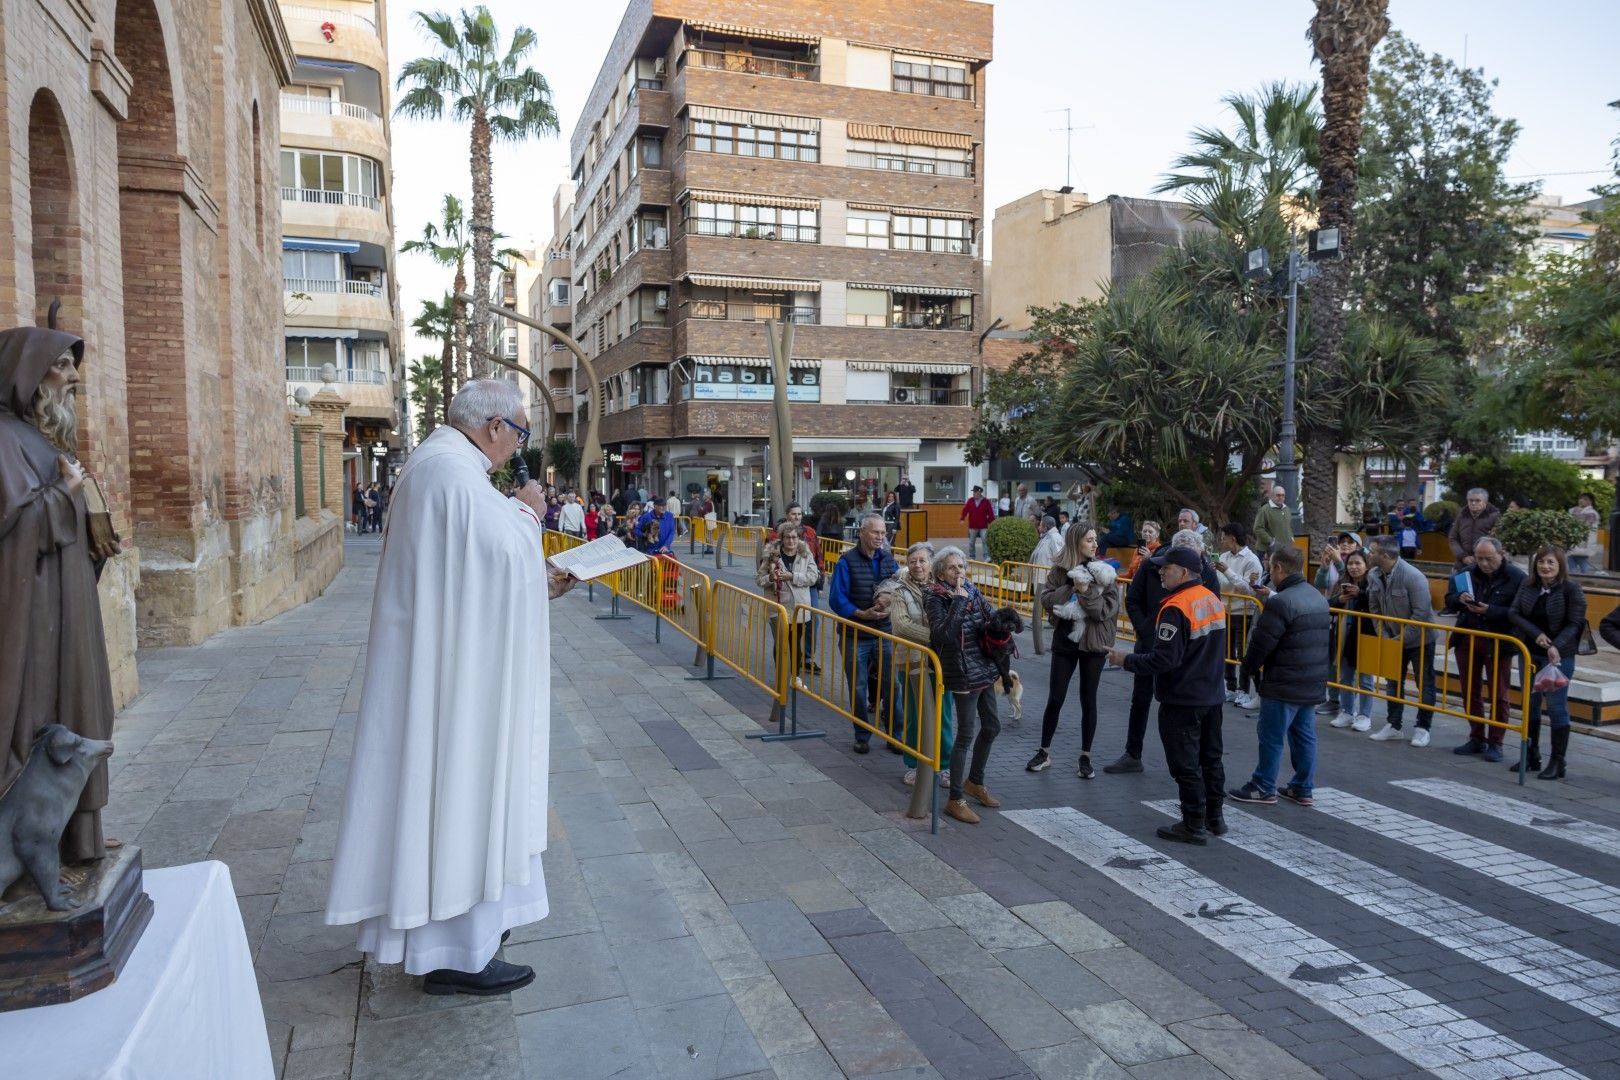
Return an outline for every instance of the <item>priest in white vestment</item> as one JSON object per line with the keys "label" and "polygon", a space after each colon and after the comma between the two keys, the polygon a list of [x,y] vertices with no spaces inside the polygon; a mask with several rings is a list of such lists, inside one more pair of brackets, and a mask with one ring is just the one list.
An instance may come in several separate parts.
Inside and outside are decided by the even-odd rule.
{"label": "priest in white vestment", "polygon": [[543,489],[532,481],[512,499],[493,488],[488,474],[507,462],[528,438],[526,413],[519,388],[503,379],[465,383],[451,403],[449,425],[438,428],[409,456],[394,489],[376,584],[362,697],[325,918],[329,925],[358,923],[359,950],[424,978],[427,993],[503,994],[531,983],[534,971],[496,957],[507,929],[539,920],[548,913],[541,855],[546,845],[549,742],[549,599],[567,591],[573,579],[549,572],[542,551]]}

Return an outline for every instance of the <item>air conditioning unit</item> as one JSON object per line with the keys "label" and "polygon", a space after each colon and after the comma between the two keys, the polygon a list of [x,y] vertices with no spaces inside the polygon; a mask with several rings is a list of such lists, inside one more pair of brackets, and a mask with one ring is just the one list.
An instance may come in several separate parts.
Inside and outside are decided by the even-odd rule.
{"label": "air conditioning unit", "polygon": [[906,403],[910,401],[912,392],[909,388],[895,388],[893,392],[893,397],[896,402],[901,403]]}
{"label": "air conditioning unit", "polygon": [[662,76],[666,74],[667,67],[667,63],[665,58],[661,56],[654,59],[654,71],[655,75]]}
{"label": "air conditioning unit", "polygon": [[669,289],[660,289],[655,293],[654,302],[654,306],[656,310],[667,310],[669,305]]}

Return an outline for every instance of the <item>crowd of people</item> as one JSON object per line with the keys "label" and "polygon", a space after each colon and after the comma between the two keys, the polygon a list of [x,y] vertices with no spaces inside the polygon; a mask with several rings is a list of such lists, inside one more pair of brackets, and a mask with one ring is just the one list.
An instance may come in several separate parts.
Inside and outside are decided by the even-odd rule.
{"label": "crowd of people", "polygon": [[[1107,666],[1123,667],[1134,679],[1122,754],[1099,770],[1111,774],[1139,772],[1151,705],[1157,699],[1160,737],[1181,795],[1183,820],[1163,830],[1169,838],[1197,843],[1225,831],[1221,808],[1227,799],[1260,804],[1312,801],[1318,719],[1377,741],[1429,746],[1444,640],[1453,652],[1470,734],[1453,752],[1503,762],[1518,651],[1472,634],[1446,633],[1436,614],[1455,616],[1456,626],[1522,640],[1532,663],[1516,677],[1529,681],[1528,768],[1545,780],[1566,776],[1570,725],[1568,687],[1578,653],[1592,649],[1583,590],[1563,549],[1545,546],[1533,555],[1528,573],[1514,563],[1493,531],[1500,517],[1484,491],[1472,490],[1446,532],[1456,561],[1444,602],[1436,613],[1411,531],[1420,507],[1397,505],[1380,535],[1339,533],[1312,574],[1295,543],[1284,489],[1272,488],[1251,526],[1229,521],[1213,533],[1194,509],[1182,509],[1167,545],[1159,522],[1145,520],[1137,533],[1127,515],[1111,509],[1102,528],[1083,520],[1068,528],[1022,485],[998,507],[977,486],[960,513],[969,535],[968,549],[913,544],[900,566],[889,552],[888,514],[869,512],[859,522],[858,541],[840,556],[828,579],[829,610],[857,626],[839,649],[852,695],[855,752],[870,752],[874,722],[908,747],[917,745],[921,708],[916,655],[895,660],[891,637],[930,647],[939,657],[943,678],[940,782],[950,793],[943,812],[967,824],[1000,802],[985,788],[985,767],[1000,729],[997,668],[984,640],[995,608],[967,576],[967,564],[999,510],[1032,517],[1040,536],[1030,562],[1047,570],[1037,589],[1039,611],[1052,622],[1050,678],[1038,746],[1025,768],[1032,773],[1050,769],[1069,687],[1078,687],[1080,733],[1074,775],[1091,781],[1100,724],[1097,691]],[[757,579],[763,594],[808,621],[823,564],[818,540],[797,505],[762,553]],[[1257,766],[1244,782],[1228,790],[1224,778],[1221,713],[1228,704],[1257,715]],[[1136,634],[1129,651],[1115,641],[1122,610]],[[1620,649],[1619,611],[1600,626],[1602,636]],[[1135,549],[1127,567],[1106,554],[1125,546]],[[1540,738],[1544,711],[1551,730],[1545,763]],[[809,664],[814,633],[809,631],[797,664]],[[903,781],[914,783],[918,762],[908,755]],[[1278,784],[1285,746],[1294,772]],[[1406,705],[1417,704],[1414,727],[1406,730]],[[874,700],[888,703],[876,723]]]}

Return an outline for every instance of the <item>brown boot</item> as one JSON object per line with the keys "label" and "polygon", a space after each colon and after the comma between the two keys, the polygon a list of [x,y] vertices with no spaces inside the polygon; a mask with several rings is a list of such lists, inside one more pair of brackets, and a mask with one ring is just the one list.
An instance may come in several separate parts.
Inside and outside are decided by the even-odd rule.
{"label": "brown boot", "polygon": [[997,808],[1001,806],[1000,800],[993,796],[982,784],[978,784],[968,781],[962,785],[963,793],[972,797],[982,805],[988,808]]}
{"label": "brown boot", "polygon": [[981,820],[978,816],[967,804],[965,800],[948,800],[944,808],[944,814],[959,821],[969,824],[977,824]]}

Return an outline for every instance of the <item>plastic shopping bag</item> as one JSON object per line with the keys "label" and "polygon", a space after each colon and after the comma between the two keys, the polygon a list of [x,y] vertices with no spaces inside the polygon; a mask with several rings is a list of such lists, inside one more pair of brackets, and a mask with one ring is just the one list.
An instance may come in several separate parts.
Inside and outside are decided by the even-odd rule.
{"label": "plastic shopping bag", "polygon": [[1532,686],[1533,692],[1544,693],[1552,692],[1567,686],[1570,681],[1557,665],[1549,663],[1537,673]]}

